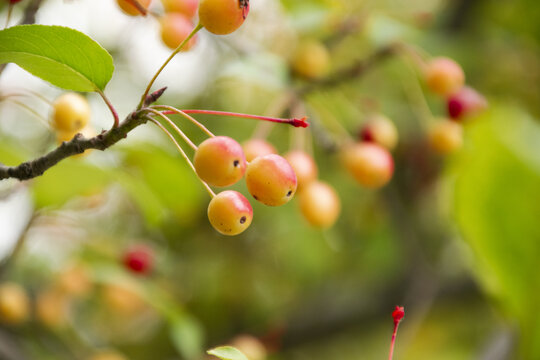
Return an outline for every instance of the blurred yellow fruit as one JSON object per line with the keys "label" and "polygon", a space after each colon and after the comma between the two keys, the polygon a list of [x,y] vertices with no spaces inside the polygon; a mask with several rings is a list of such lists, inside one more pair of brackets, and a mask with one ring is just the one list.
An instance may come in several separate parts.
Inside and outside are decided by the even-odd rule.
{"label": "blurred yellow fruit", "polygon": [[28,319],[30,312],[30,301],[26,291],[23,287],[15,283],[5,283],[0,286],[0,321],[7,324],[20,324]]}
{"label": "blurred yellow fruit", "polygon": [[330,56],[325,46],[321,43],[314,40],[303,42],[296,50],[292,60],[292,67],[295,73],[301,76],[309,79],[321,77],[327,72],[330,61]]}
{"label": "blurred yellow fruit", "polygon": [[63,326],[67,323],[67,319],[69,308],[69,299],[62,293],[59,290],[50,288],[38,293],[36,298],[35,309],[37,319],[50,328],[58,328]]}
{"label": "blurred yellow fruit", "polygon": [[267,352],[265,347],[263,343],[255,337],[251,335],[247,334],[243,334],[238,336],[233,339],[231,345],[239,350],[250,360],[265,360],[267,356]]}
{"label": "blurred yellow fruit", "polygon": [[61,272],[58,276],[57,281],[57,285],[60,290],[66,294],[77,297],[81,297],[87,295],[92,289],[93,285],[87,268],[80,264],[70,266]]}
{"label": "blurred yellow fruit", "polygon": [[341,202],[334,188],[326,183],[319,181],[315,181],[308,184],[298,195],[300,208],[301,212],[304,217],[312,226],[320,228],[327,228],[332,226],[338,218],[341,208]]}
{"label": "blurred yellow fruit", "polygon": [[451,120],[445,119],[438,122],[432,126],[429,132],[429,146],[439,154],[449,154],[458,150],[462,147],[463,141],[463,130],[461,124]]}
{"label": "blurred yellow fruit", "polygon": [[86,98],[77,93],[69,92],[60,96],[53,102],[51,118],[53,127],[59,131],[68,132],[74,132],[78,131],[86,126],[90,119],[90,107]]}

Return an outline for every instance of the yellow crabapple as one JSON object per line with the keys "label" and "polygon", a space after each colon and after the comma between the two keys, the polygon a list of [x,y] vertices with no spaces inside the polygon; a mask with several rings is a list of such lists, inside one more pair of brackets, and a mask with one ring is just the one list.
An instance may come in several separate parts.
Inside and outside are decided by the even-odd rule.
{"label": "yellow crabapple", "polygon": [[[185,15],[178,13],[166,13],[160,20],[160,28],[161,38],[164,44],[171,49],[175,49],[187,38],[194,28],[193,24]],[[187,51],[193,47],[198,37],[194,36],[182,47],[181,51]]]}
{"label": "yellow crabapple", "polygon": [[64,132],[77,132],[86,126],[90,119],[91,114],[90,107],[86,98],[77,93],[69,92],[61,95],[53,102],[51,118],[52,125],[56,130]]}
{"label": "yellow crabapple", "polygon": [[199,0],[161,0],[164,8],[165,12],[170,13],[180,13],[188,17],[188,18],[192,18],[196,15],[199,3]]}
{"label": "yellow crabapple", "polygon": [[246,161],[250,162],[257,157],[270,154],[276,154],[277,152],[274,146],[267,141],[266,140],[254,138],[255,139],[250,139],[242,143],[242,147],[246,158]]}
{"label": "yellow crabapple", "polygon": [[[142,15],[140,11],[137,8],[131,1],[127,0],[117,0],[118,5],[124,13],[130,16],[135,16]],[[148,9],[148,8],[153,0],[137,0],[138,2],[143,8]]]}
{"label": "yellow crabapple", "polygon": [[30,312],[30,301],[26,290],[20,285],[16,283],[5,283],[0,286],[0,322],[12,325],[20,324],[28,319]]}
{"label": "yellow crabapple", "polygon": [[297,181],[297,187],[299,192],[309,184],[317,179],[318,173],[318,169],[317,165],[314,160],[309,154],[304,151],[300,150],[294,150],[285,154],[284,157],[289,163],[292,167],[296,175]]}
{"label": "yellow crabapple", "polygon": [[198,10],[200,24],[208,31],[214,34],[221,35],[229,34],[233,32],[241,26],[246,18],[249,11],[249,0],[200,0],[199,11]]}
{"label": "yellow crabapple", "polygon": [[448,96],[458,91],[465,83],[465,75],[460,65],[450,58],[444,57],[435,57],[426,66],[424,73],[424,75],[427,87],[433,92],[439,95]]}
{"label": "yellow crabapple", "polygon": [[460,149],[463,144],[463,130],[461,124],[448,119],[443,119],[438,121],[430,128],[428,136],[429,144],[432,149],[438,153],[443,155],[452,153]]}
{"label": "yellow crabapple", "polygon": [[319,181],[315,181],[308,184],[298,195],[300,209],[303,216],[312,226],[320,228],[327,228],[332,226],[338,218],[341,208],[341,202],[334,188],[325,182]]}
{"label": "yellow crabapple", "polygon": [[246,230],[251,224],[253,216],[253,210],[248,200],[239,192],[231,190],[226,190],[213,197],[208,206],[208,210],[207,212],[210,223],[217,231],[224,235],[229,235],[231,236],[239,234]]}
{"label": "yellow crabapple", "polygon": [[394,167],[393,159],[388,150],[377,144],[365,142],[358,142],[347,146],[342,151],[343,162],[345,167],[358,183],[365,187],[373,189],[379,188],[387,184],[392,178]]}
{"label": "yellow crabapple", "polygon": [[376,114],[369,117],[366,123],[361,127],[360,136],[361,140],[376,143],[391,151],[396,147],[398,140],[398,132],[393,122],[385,116],[381,114]]}

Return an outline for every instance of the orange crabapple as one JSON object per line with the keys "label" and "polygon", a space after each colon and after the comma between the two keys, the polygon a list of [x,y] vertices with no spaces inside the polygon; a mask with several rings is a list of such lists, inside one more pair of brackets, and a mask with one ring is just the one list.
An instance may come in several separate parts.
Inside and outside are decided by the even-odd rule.
{"label": "orange crabapple", "polygon": [[391,151],[396,147],[398,140],[398,132],[393,122],[385,116],[381,114],[376,114],[369,117],[366,123],[362,127],[360,131],[360,139],[364,141],[376,143]]}
{"label": "orange crabapple", "polygon": [[284,157],[289,163],[292,167],[296,175],[297,179],[297,185],[298,191],[302,190],[310,183],[316,180],[318,175],[318,169],[317,165],[314,160],[309,154],[304,151],[300,150],[294,150],[285,154]]}
{"label": "orange crabapple", "polygon": [[239,181],[244,175],[246,171],[246,160],[241,145],[232,138],[225,136],[215,136],[202,142],[196,150],[193,163],[197,173],[201,180],[213,186],[223,187],[231,185]]}
{"label": "orange crabapple", "polygon": [[30,301],[27,292],[23,287],[16,283],[5,283],[0,286],[0,322],[12,325],[17,325],[27,320],[30,314]]}
{"label": "orange crabapple", "polygon": [[[189,18],[182,14],[178,13],[169,13],[160,18],[160,28],[161,38],[164,44],[171,49],[176,49],[189,35],[193,31],[194,27]],[[193,47],[196,42],[196,36],[194,36],[182,47],[181,51],[187,51]]]}
{"label": "orange crabapple", "polygon": [[267,357],[267,351],[265,345],[257,338],[251,335],[247,334],[237,335],[231,342],[231,345],[239,350],[246,355],[247,358],[251,360],[265,360]]}
{"label": "orange crabapple", "polygon": [[246,183],[249,193],[258,201],[269,206],[279,206],[284,204],[291,200],[297,188],[297,180],[296,175],[292,167],[286,159],[276,154],[269,154],[257,158],[248,164],[246,172]]}
{"label": "orange crabapple", "polygon": [[199,3],[199,0],[161,0],[164,8],[165,12],[170,13],[180,13],[188,17],[188,18],[192,18],[196,15]]}
{"label": "orange crabapple", "polygon": [[254,138],[246,141],[242,143],[243,150],[246,158],[246,161],[250,162],[257,157],[270,154],[276,154],[277,152],[274,146],[265,140],[261,139]]}
{"label": "orange crabapple", "polygon": [[341,202],[334,188],[325,182],[319,181],[312,181],[298,194],[300,210],[305,219],[314,227],[323,228],[331,227],[336,221],[340,213],[341,207]]}
{"label": "orange crabapple", "polygon": [[249,0],[200,0],[199,11],[198,10],[200,24],[208,31],[217,35],[224,35],[232,33],[240,27],[246,18],[249,11]]}
{"label": "orange crabapple", "polygon": [[342,151],[342,156],[345,167],[360,185],[368,188],[375,189],[379,188],[387,184],[392,178],[394,167],[393,159],[388,150],[377,144],[365,142],[358,142],[347,146]]}
{"label": "orange crabapple", "polygon": [[253,210],[248,200],[239,192],[231,190],[226,190],[213,197],[208,206],[207,214],[211,224],[220,234],[232,236],[240,234],[250,226],[253,216]]}
{"label": "orange crabapple", "polygon": [[426,66],[424,73],[424,75],[427,87],[433,92],[439,95],[448,96],[456,92],[464,85],[465,79],[465,75],[460,65],[450,58],[444,57],[435,57]]}
{"label": "orange crabapple", "polygon": [[53,102],[51,115],[52,125],[55,129],[61,132],[66,132],[75,133],[85,127],[89,122],[91,113],[88,101],[82,96],[77,93],[69,92],[61,95]]}
{"label": "orange crabapple", "polygon": [[[130,16],[135,16],[142,15],[141,13],[135,5],[129,0],[117,0],[118,5],[124,13]],[[148,9],[152,1],[153,0],[137,0],[138,2],[143,8]]]}
{"label": "orange crabapple", "polygon": [[461,124],[448,119],[443,119],[436,122],[429,130],[428,138],[430,147],[436,152],[443,155],[452,153],[460,149],[463,144],[463,130]]}

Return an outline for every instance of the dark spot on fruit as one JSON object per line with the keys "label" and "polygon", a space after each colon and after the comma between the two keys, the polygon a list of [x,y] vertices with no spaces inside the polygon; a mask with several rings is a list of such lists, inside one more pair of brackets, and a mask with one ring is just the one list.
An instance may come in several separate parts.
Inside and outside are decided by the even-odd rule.
{"label": "dark spot on fruit", "polygon": [[255,200],[258,200],[258,197],[254,195],[253,196]]}
{"label": "dark spot on fruit", "polygon": [[239,160],[234,160],[233,165],[235,166],[233,167],[238,167],[240,163]]}
{"label": "dark spot on fruit", "polygon": [[292,190],[289,190],[286,196],[288,197],[292,195]]}
{"label": "dark spot on fruit", "polygon": [[242,216],[240,219],[240,224],[244,224],[245,223],[247,219],[246,216]]}

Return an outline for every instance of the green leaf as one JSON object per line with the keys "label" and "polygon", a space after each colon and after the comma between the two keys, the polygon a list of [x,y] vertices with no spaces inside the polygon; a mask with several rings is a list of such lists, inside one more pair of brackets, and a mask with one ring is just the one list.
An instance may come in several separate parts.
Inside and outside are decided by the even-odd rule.
{"label": "green leaf", "polygon": [[453,172],[457,177],[455,192],[455,214],[463,236],[475,253],[477,275],[486,290],[497,299],[506,313],[519,321],[522,335],[521,346],[525,358],[540,358],[540,313],[535,310],[540,302],[540,273],[538,269],[538,258],[540,254],[540,228],[537,223],[540,209],[540,126],[524,113],[515,109],[497,108],[490,115],[473,123],[467,130],[467,147],[454,165]]}
{"label": "green leaf", "polygon": [[231,346],[222,346],[207,351],[208,354],[213,355],[223,360],[248,360],[248,359],[242,352],[235,348]]}
{"label": "green leaf", "polygon": [[109,53],[97,43],[85,34],[70,28],[58,26],[34,25],[22,25],[11,27],[0,31],[0,63],[15,63],[32,74],[61,88],[77,91],[90,91],[103,90],[111,78],[114,69],[113,60]]}
{"label": "green leaf", "polygon": [[203,349],[203,332],[201,326],[197,320],[191,316],[185,313],[182,313],[175,317],[170,324],[170,335],[174,345],[178,351],[184,358],[189,360],[194,359],[199,359]]}

